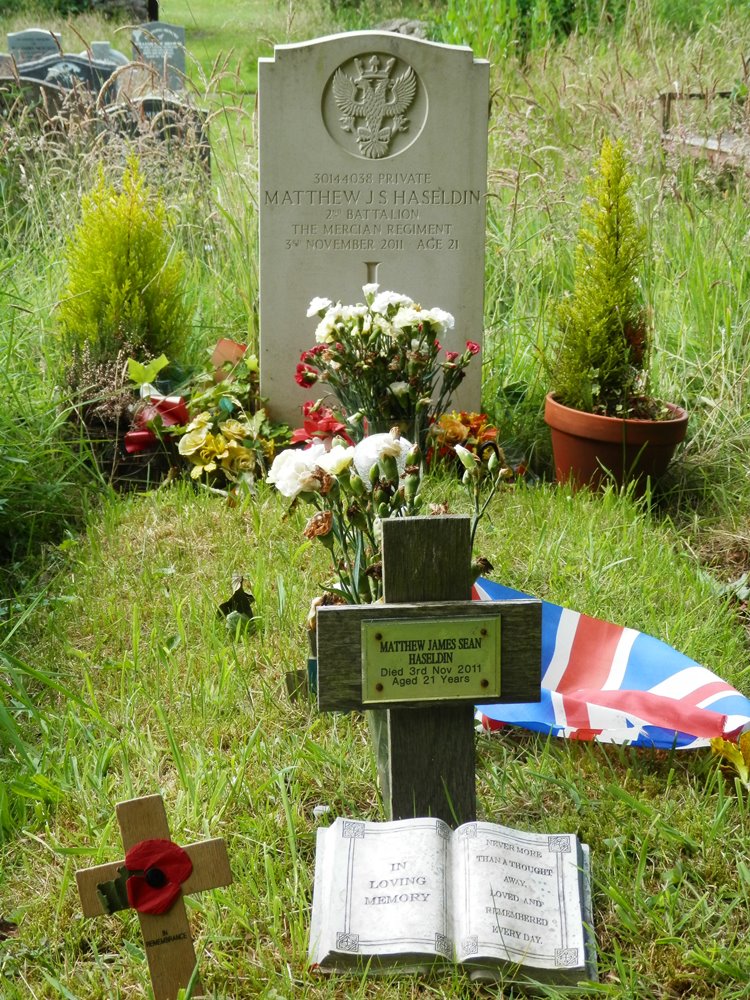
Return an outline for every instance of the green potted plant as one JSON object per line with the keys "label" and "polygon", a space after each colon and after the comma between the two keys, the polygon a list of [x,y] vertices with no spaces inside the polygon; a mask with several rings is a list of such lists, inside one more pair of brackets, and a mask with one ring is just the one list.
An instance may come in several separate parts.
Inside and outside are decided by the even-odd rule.
{"label": "green potted plant", "polygon": [[622,143],[605,139],[593,176],[588,180],[583,224],[579,230],[573,291],[556,306],[557,335],[553,355],[544,358],[553,390],[546,397],[545,420],[551,430],[557,481],[572,480],[575,485],[598,485],[610,478],[618,485],[634,480],[637,492],[643,492],[649,477],[653,482],[664,472],[677,446],[685,437],[688,416],[681,407],[655,399],[649,394],[648,375],[650,324],[639,278],[646,251],[645,229],[638,223],[629,193],[631,182]]}

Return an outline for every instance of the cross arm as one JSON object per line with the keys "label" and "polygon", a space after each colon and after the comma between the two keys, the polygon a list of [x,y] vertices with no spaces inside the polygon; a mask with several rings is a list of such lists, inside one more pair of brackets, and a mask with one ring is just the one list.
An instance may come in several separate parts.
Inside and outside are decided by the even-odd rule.
{"label": "cross arm", "polygon": [[[232,884],[232,877],[225,842],[220,838],[187,845],[184,849],[193,863],[193,872],[182,886],[182,894],[187,895]],[[107,914],[97,890],[99,885],[115,880],[124,864],[124,860],[117,862],[112,862],[76,872],[76,879],[84,917],[94,917]]]}
{"label": "cross arm", "polygon": [[[501,618],[501,635],[502,693],[500,697],[476,698],[475,703],[513,703],[536,702],[540,701],[541,663],[541,601],[530,598],[498,602],[470,601],[445,601],[414,604],[409,603],[320,607],[317,613],[317,649],[319,678],[319,710],[324,711],[363,710],[361,672],[361,626],[364,621],[411,620],[443,618]],[[394,703],[379,707],[419,707],[414,703]]]}

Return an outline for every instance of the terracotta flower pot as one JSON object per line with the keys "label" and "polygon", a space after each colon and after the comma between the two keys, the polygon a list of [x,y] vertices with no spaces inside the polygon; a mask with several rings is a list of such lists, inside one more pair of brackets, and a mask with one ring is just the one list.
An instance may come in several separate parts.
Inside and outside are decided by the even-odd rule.
{"label": "terracotta flower pot", "polygon": [[673,416],[666,420],[626,419],[591,414],[564,406],[550,394],[546,397],[544,420],[550,426],[557,482],[572,481],[576,487],[588,485],[596,487],[613,480],[619,486],[634,480],[637,494],[643,494],[649,477],[653,483],[663,474],[672,458],[677,445],[685,439],[688,419],[687,411],[673,404],[666,404]]}

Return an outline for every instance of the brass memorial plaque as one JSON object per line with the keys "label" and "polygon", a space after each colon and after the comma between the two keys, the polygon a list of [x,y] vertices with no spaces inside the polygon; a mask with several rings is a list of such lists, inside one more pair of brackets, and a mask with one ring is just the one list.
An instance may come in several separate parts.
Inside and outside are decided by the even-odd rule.
{"label": "brass memorial plaque", "polygon": [[374,705],[387,702],[417,702],[471,700],[499,697],[501,692],[501,618],[497,617],[407,620],[399,619],[361,622],[362,676],[362,705]]}

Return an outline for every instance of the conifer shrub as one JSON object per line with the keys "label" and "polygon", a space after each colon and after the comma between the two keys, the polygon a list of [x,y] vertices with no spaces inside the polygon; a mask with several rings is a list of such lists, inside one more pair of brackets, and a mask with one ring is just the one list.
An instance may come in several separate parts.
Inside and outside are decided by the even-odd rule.
{"label": "conifer shrub", "polygon": [[92,365],[105,364],[123,353],[148,358],[164,353],[172,359],[183,355],[192,319],[185,302],[186,274],[184,255],[174,247],[164,202],[148,190],[136,156],[128,157],[119,191],[106,178],[101,166],[95,187],[82,199],[82,217],[66,244],[67,285],[58,308],[60,340],[73,368],[84,354]]}
{"label": "conifer shrub", "polygon": [[559,328],[554,361],[547,361],[556,400],[565,405],[580,410],[612,416],[640,416],[647,390],[648,314],[644,306],[640,281],[640,271],[646,252],[646,229],[638,223],[629,191],[632,181],[628,171],[623,144],[605,139],[593,174],[587,181],[588,200],[583,205],[584,221],[578,233],[573,291],[556,306],[556,320]]}

